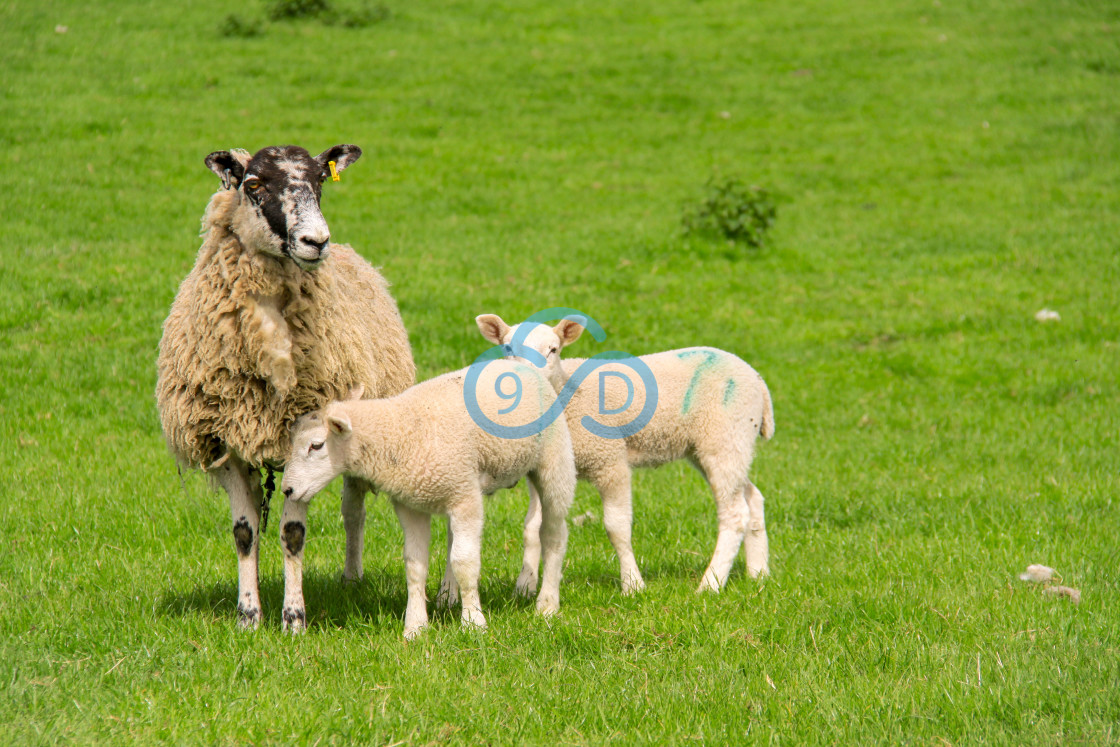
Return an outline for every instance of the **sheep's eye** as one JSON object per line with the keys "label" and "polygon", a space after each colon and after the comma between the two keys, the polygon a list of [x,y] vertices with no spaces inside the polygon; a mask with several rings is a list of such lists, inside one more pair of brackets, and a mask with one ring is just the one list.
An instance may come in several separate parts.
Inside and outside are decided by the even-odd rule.
{"label": "sheep's eye", "polygon": [[253,180],[245,182],[245,189],[249,191],[254,193],[258,191],[261,186],[259,181]]}
{"label": "sheep's eye", "polygon": [[314,442],[310,444],[309,451],[317,451],[322,449],[325,443],[326,442]]}

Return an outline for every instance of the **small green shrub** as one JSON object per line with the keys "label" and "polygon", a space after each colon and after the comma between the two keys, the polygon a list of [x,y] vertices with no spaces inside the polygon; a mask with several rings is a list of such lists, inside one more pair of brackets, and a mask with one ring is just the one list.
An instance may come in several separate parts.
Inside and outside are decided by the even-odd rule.
{"label": "small green shrub", "polygon": [[268,14],[270,19],[275,21],[288,20],[316,17],[331,11],[331,3],[327,0],[274,0],[268,7]]}
{"label": "small green shrub", "polygon": [[718,181],[714,177],[707,182],[706,193],[698,207],[686,209],[682,219],[684,233],[720,238],[758,248],[764,246],[766,233],[776,219],[777,208],[773,195],[765,188],[747,184],[741,180],[733,177]]}
{"label": "small green shrub", "polygon": [[325,24],[334,25],[350,28],[361,28],[373,25],[388,20],[391,15],[390,9],[382,3],[366,0],[357,7],[342,7],[325,14],[322,19]]}
{"label": "small green shrub", "polygon": [[219,26],[219,34],[225,37],[232,37],[245,38],[257,36],[263,33],[262,23],[258,21],[244,19],[236,14],[228,14]]}

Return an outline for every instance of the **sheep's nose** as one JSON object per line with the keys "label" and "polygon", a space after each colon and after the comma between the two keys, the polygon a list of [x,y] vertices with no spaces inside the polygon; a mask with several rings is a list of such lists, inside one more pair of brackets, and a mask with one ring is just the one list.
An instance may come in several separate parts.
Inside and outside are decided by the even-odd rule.
{"label": "sheep's nose", "polygon": [[283,490],[283,495],[284,493],[285,498],[290,498],[294,490],[292,487],[288,487]]}
{"label": "sheep's nose", "polygon": [[308,236],[303,236],[299,238],[302,244],[315,250],[317,256],[321,256],[329,241],[329,236],[320,241],[316,240],[312,237]]}

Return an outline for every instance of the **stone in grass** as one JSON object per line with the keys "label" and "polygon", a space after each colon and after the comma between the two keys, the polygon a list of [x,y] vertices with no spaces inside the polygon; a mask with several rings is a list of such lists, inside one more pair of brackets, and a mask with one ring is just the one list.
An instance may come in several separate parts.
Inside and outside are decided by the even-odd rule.
{"label": "stone in grass", "polygon": [[1079,605],[1081,598],[1080,591],[1071,587],[1058,585],[1059,586],[1049,586],[1043,589],[1043,592],[1049,594],[1060,597],[1066,597],[1075,605]]}
{"label": "stone in grass", "polygon": [[1056,311],[1046,308],[1042,308],[1034,316],[1036,321],[1044,323],[1053,321],[1054,322],[1060,321],[1060,314]]}
{"label": "stone in grass", "polygon": [[594,523],[598,521],[598,518],[590,511],[588,511],[583,514],[577,516],[572,519],[573,524],[577,526],[583,526],[589,523]]}
{"label": "stone in grass", "polygon": [[1054,569],[1044,565],[1037,564],[1033,564],[1028,566],[1025,572],[1019,575],[1020,580],[1035,583],[1045,583],[1050,581],[1053,577],[1055,572]]}

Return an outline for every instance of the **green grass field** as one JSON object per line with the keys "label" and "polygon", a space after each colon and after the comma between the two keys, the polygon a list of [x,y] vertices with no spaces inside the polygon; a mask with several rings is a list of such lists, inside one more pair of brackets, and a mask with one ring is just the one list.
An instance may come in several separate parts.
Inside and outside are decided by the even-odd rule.
{"label": "green grass field", "polygon": [[[268,23],[256,37],[222,36],[226,3],[0,1],[0,484],[0,743],[551,744],[1120,744],[1120,433],[1120,6],[1103,0],[814,0],[792,3],[723,0],[389,3],[390,18],[358,29],[311,19]],[[218,181],[201,163],[211,150],[295,142],[315,152],[342,141],[360,144],[366,155],[323,198],[334,239],[352,244],[393,282],[422,377],[465,365],[486,348],[472,320],[486,310],[514,321],[546,306],[578,307],[604,324],[608,347],[640,353],[706,343],[734,351],[761,371],[774,395],[778,435],[760,449],[751,475],[767,497],[773,577],[759,584],[738,565],[722,595],[693,594],[715,541],[716,516],[705,484],[683,464],[636,476],[635,550],[650,587],[636,599],[619,595],[616,563],[600,522],[572,527],[560,616],[547,622],[511,593],[519,565],[524,487],[491,499],[483,548],[483,602],[492,627],[480,635],[443,613],[417,643],[401,641],[405,594],[399,525],[384,499],[370,500],[364,583],[342,587],[343,536],[337,483],[313,502],[306,555],[307,635],[282,636],[278,498],[261,555],[265,623],[253,634],[235,629],[236,566],[226,501],[195,472],[179,477],[161,438],[153,394],[160,325],[199,245],[198,220]],[[681,234],[681,218],[711,179],[735,176],[780,194],[778,220],[761,251]],[[1029,563],[1053,565],[1084,597],[1077,607],[1016,579]],[[582,484],[572,514],[601,513],[597,495]],[[433,536],[432,592],[443,569],[442,527]],[[266,4],[251,0],[242,19],[264,19]],[[1061,322],[1034,321],[1043,306],[1060,311]],[[586,336],[571,354],[599,352]]]}

